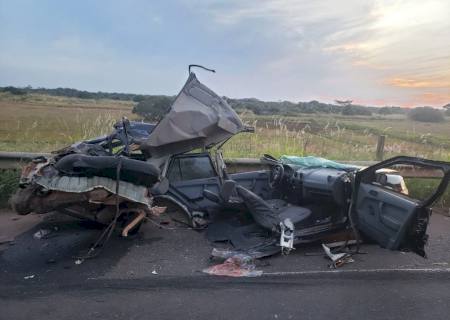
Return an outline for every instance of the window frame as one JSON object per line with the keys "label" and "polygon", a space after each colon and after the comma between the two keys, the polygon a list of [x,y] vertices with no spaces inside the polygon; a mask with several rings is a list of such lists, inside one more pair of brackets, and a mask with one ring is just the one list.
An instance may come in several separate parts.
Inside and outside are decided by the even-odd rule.
{"label": "window frame", "polygon": [[[218,177],[218,173],[209,153],[207,152],[203,152],[201,153],[192,153],[173,156],[170,160],[167,169],[165,176],[168,178],[171,183],[176,182],[181,182],[197,180],[205,179],[209,179]],[[183,172],[181,163],[182,159],[186,159],[187,158],[207,158],[212,169],[213,175],[208,177],[204,177],[192,179],[184,179],[183,176]],[[176,161],[178,161],[178,166],[180,180],[172,181],[169,177],[172,167],[174,166]]]}

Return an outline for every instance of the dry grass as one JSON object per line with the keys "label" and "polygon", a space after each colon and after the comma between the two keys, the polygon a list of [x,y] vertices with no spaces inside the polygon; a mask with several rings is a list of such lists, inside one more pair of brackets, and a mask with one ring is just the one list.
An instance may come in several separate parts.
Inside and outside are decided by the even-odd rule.
{"label": "dry grass", "polygon": [[[397,155],[408,155],[440,160],[450,160],[450,123],[433,124],[433,133],[429,132],[430,124],[417,124],[405,119],[396,119],[397,126],[393,127],[390,119],[378,119],[368,120],[344,118],[336,120],[325,116],[321,118],[275,118],[271,119],[265,118],[246,118],[247,122],[256,128],[255,134],[241,134],[231,139],[225,146],[224,151],[226,157],[258,157],[263,153],[269,153],[276,157],[284,154],[299,155],[315,155],[338,160],[374,160],[378,135],[382,134],[386,135],[385,158]],[[403,129],[408,127],[410,131]]]}
{"label": "dry grass", "polygon": [[[349,117],[321,115],[282,118],[278,117],[254,117],[247,115],[242,115],[245,121],[256,128],[255,134],[241,134],[234,137],[224,146],[225,157],[259,157],[264,153],[269,153],[277,157],[284,154],[297,155],[315,155],[338,160],[374,160],[377,138],[380,133],[386,135],[386,157],[403,154],[442,160],[450,160],[450,123],[429,124],[413,122],[402,117],[387,118]],[[105,134],[111,131],[112,124],[123,116],[134,117],[131,111],[134,103],[103,99],[99,100],[70,98],[40,95],[15,96],[0,92],[0,151],[52,151],[73,142]]]}
{"label": "dry grass", "polygon": [[114,123],[123,116],[133,117],[131,111],[133,104],[129,102],[123,102],[111,100],[87,100],[44,96],[49,100],[37,101],[33,97],[25,101],[8,99],[0,95],[0,151],[51,151],[76,141],[109,133]]}
{"label": "dry grass", "polygon": [[[386,135],[386,157],[401,155],[419,156],[433,159],[450,161],[450,123],[429,124],[410,121],[402,117],[376,119],[367,117],[351,118],[339,116],[333,117],[326,115],[297,117],[293,118],[267,117],[254,117],[242,115],[245,121],[256,128],[255,134],[241,134],[234,137],[224,146],[224,157],[258,157],[267,152],[276,157],[286,154],[293,155],[314,155],[339,160],[374,160],[377,138],[380,133]],[[113,124],[123,116],[133,119],[132,108],[134,103],[111,100],[78,99],[40,95],[14,96],[0,92],[0,151],[14,151],[47,152],[57,149],[77,141],[105,134],[111,132]],[[17,173],[3,172],[0,176],[0,190],[4,197],[0,199],[0,206],[17,182]],[[448,206],[450,189],[441,201],[443,206]],[[422,188],[421,184],[417,184],[418,193]]]}

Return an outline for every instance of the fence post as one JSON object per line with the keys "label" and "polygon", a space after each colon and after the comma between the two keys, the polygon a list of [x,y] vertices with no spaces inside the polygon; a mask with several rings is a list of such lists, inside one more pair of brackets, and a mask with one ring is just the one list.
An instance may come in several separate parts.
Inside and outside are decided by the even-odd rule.
{"label": "fence post", "polygon": [[376,151],[376,160],[378,161],[382,161],[384,157],[385,135],[380,135],[378,138],[377,146]]}

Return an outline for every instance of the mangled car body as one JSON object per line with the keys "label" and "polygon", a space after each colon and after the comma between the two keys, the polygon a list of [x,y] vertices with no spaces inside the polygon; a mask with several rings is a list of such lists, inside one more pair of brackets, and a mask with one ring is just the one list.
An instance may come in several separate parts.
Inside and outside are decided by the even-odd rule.
{"label": "mangled car body", "polygon": [[[252,130],[244,125],[239,117],[223,99],[198,81],[194,73],[190,73],[189,77],[166,116],[156,125],[123,120],[116,125],[111,135],[81,142],[54,153],[53,157],[36,159],[23,171],[20,189],[11,202],[19,214],[33,212],[43,213],[56,210],[105,223],[122,218],[125,236],[130,230],[137,230],[143,217],[162,212],[155,204],[174,205],[193,226],[207,226],[207,236],[211,241],[231,244],[235,250],[259,257],[292,250],[296,244],[316,241],[339,231],[348,230],[362,234],[389,249],[409,249],[423,256],[427,237],[426,232],[432,205],[445,190],[450,178],[450,163],[400,156],[363,169],[317,158],[288,158],[275,159],[266,155],[261,160],[269,169],[229,174],[222,157],[221,146],[235,134]],[[440,182],[427,199],[418,200],[409,196],[403,177],[394,169],[399,166],[419,166],[440,172]]]}
{"label": "mangled car body", "polygon": [[56,152],[50,157],[42,157],[35,159],[23,170],[19,190],[12,198],[11,204],[19,214],[27,214],[31,212],[44,213],[57,210],[73,215],[90,218],[105,224],[114,219],[125,218],[126,229],[137,226],[144,216],[158,212],[153,205],[155,195],[163,197],[169,186],[169,182],[165,176],[167,165],[174,154],[183,153],[199,148],[206,150],[245,129],[240,119],[224,100],[198,81],[194,73],[190,73],[189,78],[166,116],[156,125],[129,121],[125,119],[117,123],[112,134],[77,143]]}

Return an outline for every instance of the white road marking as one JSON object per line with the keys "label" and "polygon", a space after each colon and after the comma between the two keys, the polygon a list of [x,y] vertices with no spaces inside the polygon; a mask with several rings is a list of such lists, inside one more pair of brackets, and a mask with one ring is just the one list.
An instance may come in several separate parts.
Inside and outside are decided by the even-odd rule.
{"label": "white road marking", "polygon": [[295,275],[309,275],[332,274],[341,274],[364,273],[364,274],[371,273],[375,274],[378,273],[400,272],[413,273],[450,273],[450,268],[386,268],[384,269],[349,269],[347,270],[341,269],[322,271],[297,271],[275,272],[264,272],[262,276],[272,276]]}

